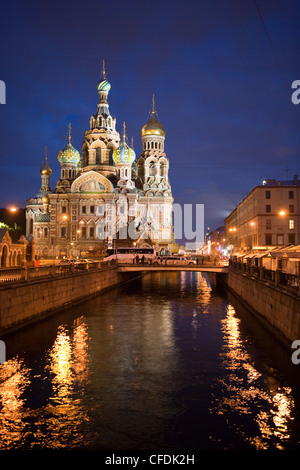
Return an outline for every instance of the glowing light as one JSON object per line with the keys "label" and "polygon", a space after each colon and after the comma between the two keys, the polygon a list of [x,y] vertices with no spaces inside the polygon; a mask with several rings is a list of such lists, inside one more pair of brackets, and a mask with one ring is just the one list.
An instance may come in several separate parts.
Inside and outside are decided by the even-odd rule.
{"label": "glowing light", "polygon": [[285,211],[283,210],[282,209],[279,213],[280,216],[284,216],[285,215]]}

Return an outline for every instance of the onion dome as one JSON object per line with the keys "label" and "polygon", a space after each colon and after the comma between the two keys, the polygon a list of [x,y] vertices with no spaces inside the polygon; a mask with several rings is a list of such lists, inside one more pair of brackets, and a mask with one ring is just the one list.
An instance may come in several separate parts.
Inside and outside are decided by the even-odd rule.
{"label": "onion dome", "polygon": [[157,120],[155,116],[155,112],[154,95],[153,96],[153,103],[151,119],[142,127],[141,134],[143,138],[143,136],[152,135],[162,136],[164,137],[166,133],[165,131],[165,127]]}
{"label": "onion dome", "polygon": [[68,140],[69,138],[68,144],[59,152],[58,157],[58,161],[62,164],[73,164],[77,166],[80,161],[80,155],[78,151],[72,146],[71,141],[71,126],[69,123],[69,135]]}
{"label": "onion dome", "polygon": [[52,170],[48,163],[47,156],[47,146],[45,149],[45,161],[40,170],[41,175],[46,175],[50,176],[52,174]]}
{"label": "onion dome", "polygon": [[123,163],[128,164],[132,164],[134,161],[136,157],[135,153],[133,149],[127,145],[126,141],[125,126],[125,121],[123,125],[124,127],[123,137],[123,141],[120,145],[113,153],[113,159],[116,165],[117,164],[121,164]]}
{"label": "onion dome", "polygon": [[105,64],[103,59],[102,77],[101,79],[97,84],[97,88],[98,92],[104,92],[108,93],[111,88],[111,84],[106,80],[105,68]]}
{"label": "onion dome", "polygon": [[49,204],[50,200],[49,201],[49,197],[47,193],[45,193],[42,197],[42,203],[45,204]]}

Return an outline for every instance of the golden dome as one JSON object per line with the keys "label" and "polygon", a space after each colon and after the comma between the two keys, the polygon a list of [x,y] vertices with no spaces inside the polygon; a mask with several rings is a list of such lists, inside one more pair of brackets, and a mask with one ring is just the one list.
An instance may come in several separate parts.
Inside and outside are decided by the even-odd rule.
{"label": "golden dome", "polygon": [[142,137],[148,135],[154,135],[165,136],[165,127],[156,119],[155,114],[155,107],[154,96],[153,94],[152,103],[152,115],[150,121],[147,122],[142,128],[141,133]]}
{"label": "golden dome", "polygon": [[165,127],[160,123],[159,123],[155,117],[154,113],[152,111],[152,116],[149,122],[148,122],[142,127],[141,134],[143,136],[150,135],[154,135],[165,136]]}
{"label": "golden dome", "polygon": [[49,204],[50,201],[47,192],[42,198],[42,202],[45,204]]}

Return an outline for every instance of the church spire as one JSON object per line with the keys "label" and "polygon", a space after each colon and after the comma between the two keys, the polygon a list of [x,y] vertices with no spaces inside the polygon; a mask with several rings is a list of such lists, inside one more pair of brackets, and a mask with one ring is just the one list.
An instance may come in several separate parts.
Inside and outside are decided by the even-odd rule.
{"label": "church spire", "polygon": [[155,110],[155,100],[154,96],[155,96],[153,93],[152,100],[152,116],[155,116],[156,111]]}
{"label": "church spire", "polygon": [[49,180],[52,173],[52,169],[50,167],[48,163],[48,150],[46,145],[45,150],[45,159],[44,163],[40,169],[41,176],[42,180],[42,184],[40,190],[41,191],[49,191],[50,189],[49,184]]}
{"label": "church spire", "polygon": [[126,125],[124,120],[123,127],[123,141],[125,144],[126,140]]}
{"label": "church spire", "polygon": [[106,80],[105,64],[105,60],[103,58],[102,71],[102,80]]}

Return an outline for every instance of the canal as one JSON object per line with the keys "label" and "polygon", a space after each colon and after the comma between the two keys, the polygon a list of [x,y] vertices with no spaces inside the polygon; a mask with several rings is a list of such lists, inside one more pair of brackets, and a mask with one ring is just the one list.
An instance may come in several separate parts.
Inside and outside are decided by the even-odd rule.
{"label": "canal", "polygon": [[202,273],[183,272],[150,274],[15,333],[5,337],[7,360],[0,368],[0,449],[33,449],[168,450],[271,450],[280,449],[293,450],[299,448],[300,408],[299,366],[292,364],[290,351],[284,349],[254,317],[226,293],[216,293],[211,289],[208,277]]}

